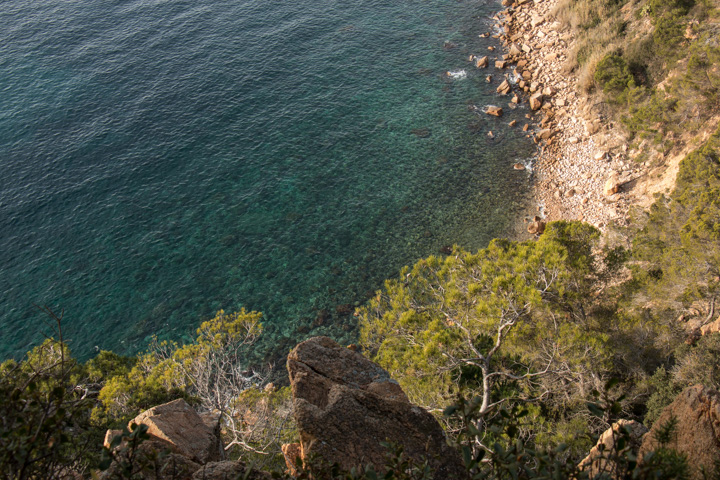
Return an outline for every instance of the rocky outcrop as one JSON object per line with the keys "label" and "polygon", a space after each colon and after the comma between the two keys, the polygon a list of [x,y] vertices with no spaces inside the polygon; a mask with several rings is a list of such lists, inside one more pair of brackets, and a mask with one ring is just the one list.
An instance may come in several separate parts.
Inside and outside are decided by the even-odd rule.
{"label": "rocky outcrop", "polygon": [[300,436],[302,458],[315,453],[330,463],[336,463],[347,470],[371,463],[379,470],[384,470],[386,451],[381,442],[389,442],[403,446],[405,455],[417,461],[428,460],[436,479],[465,479],[465,471],[457,452],[446,444],[443,431],[433,417],[426,411],[411,404],[397,382],[391,379],[387,372],[358,353],[342,347],[327,337],[315,337],[300,344],[288,355],[288,368],[294,402],[295,415]]}
{"label": "rocky outcrop", "polygon": [[631,452],[636,453],[641,445],[643,435],[649,430],[640,423],[635,421],[619,420],[601,435],[595,447],[593,447],[588,456],[580,462],[579,469],[588,474],[590,478],[595,478],[602,474],[605,474],[612,478],[619,478],[619,463],[623,457],[622,452],[617,452],[617,443],[619,439],[624,438],[626,443],[625,448],[629,448]]}
{"label": "rocky outcrop", "polygon": [[702,467],[712,472],[715,461],[720,458],[720,392],[698,385],[686,389],[678,395],[671,405],[665,408],[649,432],[644,438],[639,453],[640,460],[645,455],[661,446],[657,438],[658,431],[669,422],[676,421],[676,425],[670,442],[667,446],[687,455],[690,459],[691,477],[696,478],[702,478],[701,471]]}
{"label": "rocky outcrop", "polygon": [[175,452],[201,464],[224,459],[224,451],[219,435],[219,426],[215,418],[214,425],[208,426],[194,409],[181,398],[168,403],[154,407],[143,412],[130,422],[139,425],[146,425],[148,428],[147,432],[151,438],[167,444]]}
{"label": "rocky outcrop", "polygon": [[[181,398],[168,403],[154,407],[141,413],[130,424],[147,426],[147,432],[150,438],[142,442],[132,456],[127,442],[115,447],[116,461],[99,478],[104,479],[120,478],[123,465],[131,462],[138,478],[145,480],[233,480],[239,478],[246,478],[252,480],[269,480],[271,475],[250,469],[242,462],[224,460],[224,451],[220,431],[221,425],[219,413],[207,413],[199,414]],[[113,437],[123,432],[108,429],[104,443],[109,449]]]}

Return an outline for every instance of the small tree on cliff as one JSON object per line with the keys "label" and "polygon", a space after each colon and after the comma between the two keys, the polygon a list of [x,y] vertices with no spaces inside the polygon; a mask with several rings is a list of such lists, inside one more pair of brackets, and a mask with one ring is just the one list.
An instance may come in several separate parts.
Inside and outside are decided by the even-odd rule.
{"label": "small tree on cliff", "polygon": [[[285,390],[257,389],[264,381],[264,373],[252,368],[246,362],[250,349],[262,332],[261,313],[242,311],[231,313],[219,311],[214,318],[201,324],[194,342],[182,345],[172,342],[153,342],[147,352],[139,357],[132,369],[108,380],[98,396],[102,404],[93,411],[96,423],[114,423],[120,426],[143,410],[179,397],[185,398],[205,411],[215,411],[221,413],[228,449],[238,445],[242,449],[264,454],[279,450],[279,444],[288,425],[291,411]],[[255,408],[252,416],[247,413],[250,404]]]}
{"label": "small tree on cliff", "polygon": [[506,399],[496,396],[499,381],[517,382],[516,391],[546,395],[551,383],[540,383],[544,376],[573,382],[579,369],[595,370],[609,358],[609,353],[603,345],[608,337],[592,325],[586,313],[588,300],[600,277],[596,259],[592,252],[599,235],[592,226],[575,222],[558,222],[549,224],[546,232],[538,241],[518,242],[495,240],[486,248],[474,254],[456,248],[452,255],[442,258],[431,256],[402,271],[399,279],[387,281],[384,288],[367,306],[360,310],[362,342],[374,353],[375,360],[397,378],[412,400],[437,411],[451,402],[453,389],[465,388],[482,396],[478,413],[481,418]]}

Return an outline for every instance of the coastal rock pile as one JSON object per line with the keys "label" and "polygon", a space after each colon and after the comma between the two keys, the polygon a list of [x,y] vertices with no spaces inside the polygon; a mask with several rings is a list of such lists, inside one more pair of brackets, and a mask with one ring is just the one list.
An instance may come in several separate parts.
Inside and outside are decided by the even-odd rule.
{"label": "coastal rock pile", "polygon": [[315,453],[331,464],[336,463],[348,470],[371,463],[381,472],[384,468],[387,449],[380,443],[389,442],[402,446],[405,455],[421,463],[427,458],[436,479],[466,479],[465,470],[458,453],[447,445],[442,428],[428,412],[411,404],[397,382],[391,379],[386,371],[358,353],[342,347],[328,337],[316,337],[301,343],[288,355],[288,366],[294,403],[295,415],[300,436],[300,455],[304,458]]}
{"label": "coastal rock pile", "polygon": [[500,37],[507,45],[506,52],[488,60],[494,65],[502,77],[496,91],[502,95],[515,94],[511,104],[523,103],[518,94],[526,96],[529,109],[535,113],[533,120],[539,128],[523,127],[541,148],[536,170],[539,180],[536,185],[536,196],[548,220],[563,219],[581,219],[603,229],[610,221],[624,223],[627,219],[631,188],[607,194],[605,188],[606,181],[614,173],[620,173],[631,187],[631,179],[643,175],[642,165],[629,163],[626,158],[627,149],[622,136],[609,125],[603,110],[576,92],[575,79],[564,66],[575,38],[552,16],[558,0],[508,0],[501,3],[508,8],[496,15]]}

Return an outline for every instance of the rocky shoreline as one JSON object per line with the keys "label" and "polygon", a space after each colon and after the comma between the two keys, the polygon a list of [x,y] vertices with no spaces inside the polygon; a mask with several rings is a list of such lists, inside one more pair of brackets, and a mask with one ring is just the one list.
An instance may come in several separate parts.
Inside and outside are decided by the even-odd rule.
{"label": "rocky shoreline", "polygon": [[502,0],[505,9],[496,14],[495,32],[487,32],[505,42],[505,52],[490,52],[496,57],[470,56],[476,68],[494,68],[504,76],[496,91],[514,104],[526,104],[531,113],[529,126],[523,127],[538,145],[538,155],[533,166],[535,177],[533,192],[537,210],[526,218],[529,232],[534,229],[538,220],[582,220],[604,230],[610,225],[625,225],[629,220],[629,207],[634,204],[649,205],[653,195],[645,188],[636,188],[647,175],[646,166],[632,161],[633,152],[629,151],[623,133],[612,124],[603,104],[577,92],[577,77],[565,66],[573,44],[573,37],[569,29],[556,20],[553,13],[559,0]]}

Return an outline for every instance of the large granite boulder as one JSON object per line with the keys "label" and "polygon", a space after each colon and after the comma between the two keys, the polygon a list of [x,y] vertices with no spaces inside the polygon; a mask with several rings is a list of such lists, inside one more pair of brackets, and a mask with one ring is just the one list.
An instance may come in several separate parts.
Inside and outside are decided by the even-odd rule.
{"label": "large granite boulder", "polygon": [[648,434],[644,437],[639,454],[640,458],[652,451],[657,449],[660,445],[656,437],[658,430],[674,418],[677,422],[673,437],[668,447],[676,450],[687,455],[693,478],[702,478],[701,469],[712,471],[715,463],[720,457],[720,393],[701,385],[697,385],[686,389],[677,396],[673,403],[664,409]]}
{"label": "large granite boulder", "polygon": [[172,451],[186,457],[199,464],[203,464],[224,459],[224,450],[219,435],[219,426],[216,419],[205,418],[205,420],[189,405],[182,398],[162,405],[157,406],[143,412],[130,422],[139,425],[146,425],[151,439],[163,442],[169,446]]}
{"label": "large granite boulder", "polygon": [[300,440],[300,447],[302,458],[315,453],[328,463],[338,463],[344,470],[372,463],[378,471],[384,471],[386,451],[381,442],[390,442],[402,446],[407,456],[420,462],[427,459],[437,479],[461,479],[467,476],[458,453],[447,445],[443,431],[431,414],[411,404],[397,382],[391,379],[387,372],[358,353],[342,347],[328,337],[316,337],[299,344],[288,356],[288,367]]}

